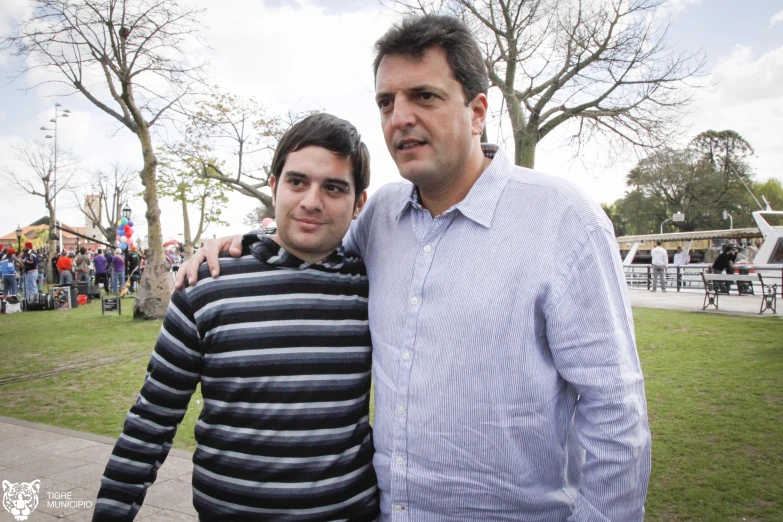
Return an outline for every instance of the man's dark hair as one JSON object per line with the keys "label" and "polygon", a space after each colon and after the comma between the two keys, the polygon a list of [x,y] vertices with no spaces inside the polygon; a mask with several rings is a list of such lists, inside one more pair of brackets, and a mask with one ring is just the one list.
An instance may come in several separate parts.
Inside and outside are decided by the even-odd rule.
{"label": "man's dark hair", "polygon": [[427,50],[436,46],[442,48],[446,53],[448,62],[456,80],[461,84],[467,105],[480,93],[487,94],[489,86],[488,76],[484,60],[477,42],[470,30],[464,23],[453,17],[429,14],[424,16],[407,18],[387,31],[375,44],[376,55],[373,65],[375,77],[382,59],[387,55],[412,56],[421,59]]}
{"label": "man's dark hair", "polygon": [[662,244],[662,240],[658,239],[660,240],[656,240],[656,244],[657,246],[661,246]]}
{"label": "man's dark hair", "polygon": [[85,247],[81,247],[79,252],[80,252],[81,255],[85,255],[86,253],[86,249]]}
{"label": "man's dark hair", "polygon": [[102,254],[102,249],[98,249],[97,252],[97,254]]}
{"label": "man's dark hair", "polygon": [[352,166],[356,200],[368,186],[370,181],[370,160],[368,148],[361,140],[361,136],[356,128],[350,122],[325,113],[317,113],[306,117],[292,126],[279,142],[272,161],[272,173],[278,182],[288,155],[309,146],[316,146],[324,148],[344,158],[349,158]]}

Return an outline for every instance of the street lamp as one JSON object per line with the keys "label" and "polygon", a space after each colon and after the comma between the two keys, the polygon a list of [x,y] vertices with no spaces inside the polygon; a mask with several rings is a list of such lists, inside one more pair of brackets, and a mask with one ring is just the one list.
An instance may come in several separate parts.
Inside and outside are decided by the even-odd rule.
{"label": "street lamp", "polygon": [[21,241],[22,231],[20,226],[18,224],[18,228],[16,230],[17,241],[18,240],[17,252],[21,252]]}
{"label": "street lamp", "polygon": [[126,202],[125,208],[122,211],[122,213],[123,217],[129,220],[130,220],[131,215],[131,211],[132,212]]}
{"label": "street lamp", "polygon": [[730,230],[734,229],[733,228],[733,220],[732,216],[728,211],[724,209],[722,215],[722,216],[724,220],[729,219],[730,221]]}
{"label": "street lamp", "polygon": [[670,221],[679,222],[683,222],[685,219],[685,214],[679,211],[672,215],[672,217],[665,220],[661,223],[660,229],[660,233],[663,234],[663,225],[668,222]]}
{"label": "street lamp", "polygon": [[[57,155],[58,151],[57,142],[57,127],[58,117],[67,118],[71,112],[69,109],[62,109],[62,105],[59,103],[55,103],[55,118],[49,121],[54,124],[54,128],[41,127],[40,130],[45,131],[53,131],[53,135],[47,134],[45,138],[50,139],[54,139],[54,179],[52,187],[52,192],[54,195],[54,209],[55,223],[56,225],[57,207]],[[60,229],[59,240],[59,245],[63,246],[62,229]]]}

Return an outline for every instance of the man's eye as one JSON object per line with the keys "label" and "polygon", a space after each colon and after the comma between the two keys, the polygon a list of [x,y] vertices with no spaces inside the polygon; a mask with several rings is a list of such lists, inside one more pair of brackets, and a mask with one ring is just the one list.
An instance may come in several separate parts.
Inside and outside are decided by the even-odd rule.
{"label": "man's eye", "polygon": [[297,179],[293,179],[289,180],[289,183],[294,186],[300,186],[302,183],[302,181]]}
{"label": "man's eye", "polygon": [[426,92],[422,92],[421,94],[420,92],[420,97],[424,100],[430,100],[435,98],[433,97],[435,97],[433,93]]}
{"label": "man's eye", "polygon": [[343,193],[347,191],[344,187],[337,185],[328,185],[327,188],[328,191],[335,192]]}
{"label": "man's eye", "polygon": [[389,107],[391,104],[391,102],[387,99],[383,99],[376,102],[378,103],[378,107],[382,109]]}

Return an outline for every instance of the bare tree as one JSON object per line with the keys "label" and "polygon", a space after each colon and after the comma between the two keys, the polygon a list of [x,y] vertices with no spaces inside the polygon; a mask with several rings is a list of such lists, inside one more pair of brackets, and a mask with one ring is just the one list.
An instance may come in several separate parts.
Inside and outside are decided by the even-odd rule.
{"label": "bare tree", "polygon": [[206,99],[200,100],[189,113],[187,126],[181,131],[183,138],[180,143],[167,146],[167,152],[185,162],[204,179],[215,180],[242,194],[259,200],[259,207],[266,217],[272,217],[274,213],[271,196],[264,191],[269,185],[271,159],[278,142],[290,126],[311,112],[299,114],[290,113],[285,117],[270,116],[264,108],[252,98],[244,99],[232,94],[218,92]]}
{"label": "bare tree", "polygon": [[443,13],[458,16],[473,30],[483,50],[491,85],[500,91],[503,100],[499,112],[508,117],[513,134],[516,164],[533,168],[537,144],[563,124],[577,155],[586,140],[604,138],[611,153],[628,146],[646,149],[668,143],[678,135],[680,117],[693,96],[687,82],[700,72],[704,62],[700,56],[673,50],[667,42],[668,23],[657,14],[668,0],[385,0],[386,4],[401,13],[410,14]]}
{"label": "bare tree", "polygon": [[139,190],[137,182],[139,170],[113,162],[107,170],[97,170],[91,173],[87,182],[86,188],[78,192],[72,191],[73,198],[76,206],[88,222],[100,230],[108,243],[113,244],[116,238],[116,224],[122,217],[121,210]]}
{"label": "bare tree", "polygon": [[[31,195],[43,198],[45,203],[49,220],[49,233],[47,237],[50,255],[57,251],[56,214],[55,202],[57,195],[66,190],[71,189],[74,184],[75,165],[79,162],[71,152],[47,143],[37,141],[22,147],[14,147],[18,154],[18,160],[28,168],[25,172],[4,168],[2,177],[22,191]],[[51,269],[47,271],[51,276]]]}
{"label": "bare tree", "polygon": [[38,0],[29,19],[22,21],[14,35],[0,39],[0,47],[13,47],[15,55],[22,58],[26,66],[22,74],[34,70],[45,70],[50,79],[41,83],[64,84],[72,90],[69,94],[79,93],[138,137],[144,166],[140,172],[149,230],[149,255],[134,307],[134,318],[162,318],[168,305],[172,282],[164,259],[156,183],[157,158],[152,143],[152,127],[200,82],[200,67],[189,65],[188,46],[195,39],[200,11],[180,6],[177,0]]}

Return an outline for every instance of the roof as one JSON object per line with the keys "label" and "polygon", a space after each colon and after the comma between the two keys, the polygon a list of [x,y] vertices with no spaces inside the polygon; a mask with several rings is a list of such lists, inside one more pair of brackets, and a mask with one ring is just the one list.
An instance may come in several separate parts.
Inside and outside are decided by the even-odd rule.
{"label": "roof", "polygon": [[682,232],[663,234],[654,234],[617,237],[617,242],[621,244],[629,243],[644,242],[659,240],[666,241],[681,241],[696,240],[719,239],[733,239],[762,237],[761,231],[757,228],[740,228],[738,229],[714,230]]}

